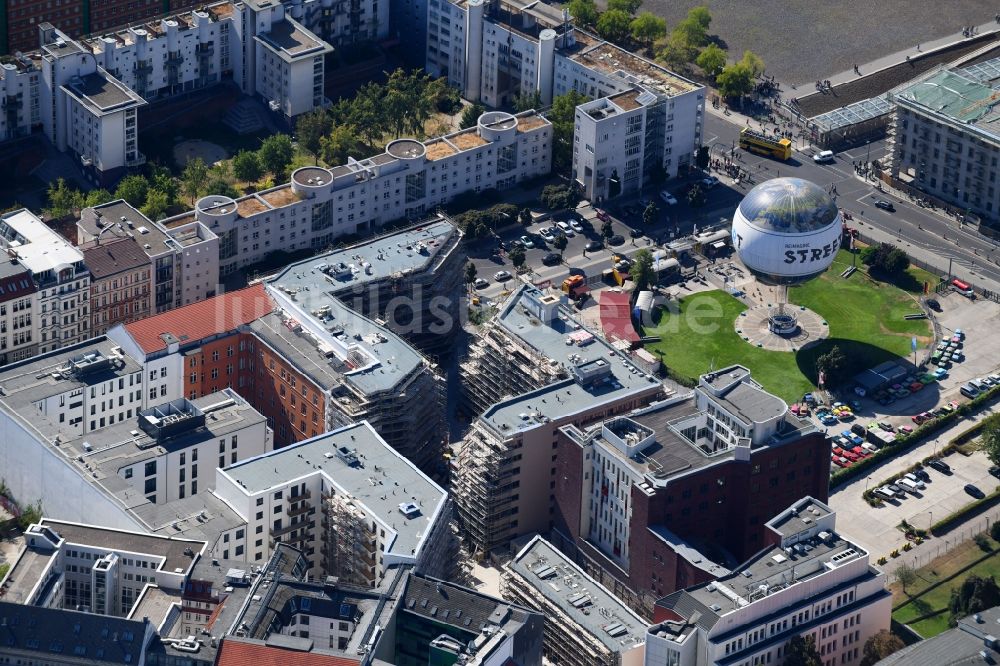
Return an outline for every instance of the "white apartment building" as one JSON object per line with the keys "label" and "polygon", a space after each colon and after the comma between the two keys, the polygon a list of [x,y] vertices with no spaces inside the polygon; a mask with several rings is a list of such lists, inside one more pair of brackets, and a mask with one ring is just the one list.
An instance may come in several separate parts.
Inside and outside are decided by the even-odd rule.
{"label": "white apartment building", "polygon": [[168,229],[158,222],[154,222],[123,200],[118,200],[92,208],[84,208],[77,223],[77,246],[88,247],[120,239],[131,239],[140,246],[148,258],[150,270],[149,292],[153,295],[150,311],[158,313],[215,296],[219,281],[219,238],[202,223],[195,221],[174,225]]}
{"label": "white apartment building", "polygon": [[245,540],[223,535],[232,555],[256,562],[267,560],[277,543],[287,543],[303,551],[314,574],[336,575],[340,580],[378,589],[395,566],[410,565],[421,571],[448,565],[446,553],[450,507],[448,493],[387,444],[368,422],[359,422],[219,470],[214,492],[248,523]]}
{"label": "white apartment building", "polygon": [[118,31],[85,39],[82,44],[92,52],[100,66],[123,84],[147,100],[152,100],[206,87],[219,82],[224,75],[232,71],[231,53],[232,5],[228,3],[216,3],[194,11],[127,27]]}
{"label": "white apartment building", "polygon": [[30,271],[18,262],[9,258],[1,258],[0,263],[0,365],[18,361],[36,355],[38,347],[38,289]]}
{"label": "white apartment building", "polygon": [[38,290],[37,307],[34,311],[33,337],[37,342],[40,353],[71,345],[90,338],[89,296],[90,276],[85,266],[81,252],[26,209],[0,215],[0,246],[13,258],[30,271]]}
{"label": "white apartment building", "polygon": [[515,115],[490,111],[480,116],[477,126],[424,142],[405,138],[389,143],[384,153],[362,160],[350,159],[347,164],[328,169],[314,166],[294,170],[290,183],[233,200],[225,196],[211,195],[198,200],[194,211],[162,221],[168,230],[199,221],[219,236],[220,275],[224,276],[260,261],[275,250],[292,251],[330,246],[337,237],[348,234],[368,235],[379,230],[386,223],[403,218],[418,219],[462,192],[509,188],[521,181],[550,172],[552,125],[533,111]]}
{"label": "white apartment building", "polygon": [[39,103],[39,90],[40,73],[31,60],[23,56],[17,56],[0,64],[0,141],[27,135],[41,123]]}
{"label": "white apartment building", "polygon": [[362,42],[382,40],[390,35],[390,22],[393,11],[388,0],[283,0],[287,14],[336,48],[341,48]]}
{"label": "white apartment building", "polygon": [[861,663],[864,643],[874,634],[890,627],[891,595],[885,587],[885,576],[870,564],[868,553],[836,532],[836,515],[828,506],[808,496],[766,523],[773,534],[772,545],[727,575],[700,587],[678,591],[657,602],[656,617],[666,619],[648,629],[645,664],[649,666],[749,666],[782,662],[788,640],[794,636],[812,636],[825,666],[851,666]]}
{"label": "white apartment building", "polygon": [[186,534],[215,543],[222,531],[239,528],[244,522],[210,492],[215,480],[213,472],[220,459],[225,464],[272,449],[274,440],[264,418],[229,388],[189,402],[167,395],[169,385],[179,392],[179,380],[168,376],[164,368],[149,370],[124,353],[119,346],[102,337],[0,369],[0,467],[13,494],[27,502],[41,500],[48,514],[66,519],[149,533]]}
{"label": "white apartment building", "polygon": [[99,615],[129,617],[145,594],[153,594],[156,588],[178,591],[182,590],[198,559],[207,549],[204,541],[161,537],[48,518],[43,518],[39,523],[31,525],[25,533],[26,548],[14,564],[5,596],[5,601],[40,607],[83,611]]}
{"label": "white apartment building", "polygon": [[587,198],[596,201],[636,191],[660,172],[670,179],[693,163],[693,156],[702,143],[705,88],[643,58],[574,28],[567,13],[541,2],[506,0],[501,2],[428,0],[426,71],[445,77],[468,98],[493,106],[510,105],[518,96],[538,92],[543,104],[548,105],[554,97],[575,90],[594,100],[577,108],[574,142],[573,176]]}
{"label": "white apartment building", "polygon": [[296,21],[285,15],[285,6],[276,0],[245,0],[233,3],[233,31],[238,41],[239,54],[234,63],[234,76],[244,93],[262,98],[273,112],[280,113],[289,122],[295,117],[327,103],[323,93],[324,67],[324,56],[332,51],[332,47]]}
{"label": "white apartment building", "polygon": [[108,74],[98,63],[92,52],[78,42],[67,37],[49,24],[41,24],[40,28],[43,44],[37,61],[42,75],[39,87],[40,113],[44,133],[58,150],[70,152],[79,159],[85,173],[97,183],[104,184],[118,180],[127,168],[142,165],[146,158],[138,151],[136,110],[145,103],[142,97]]}

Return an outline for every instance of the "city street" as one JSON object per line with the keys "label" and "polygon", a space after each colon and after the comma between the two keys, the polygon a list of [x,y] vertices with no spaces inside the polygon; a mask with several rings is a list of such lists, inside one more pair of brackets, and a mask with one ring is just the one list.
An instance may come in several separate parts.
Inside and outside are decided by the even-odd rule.
{"label": "city street", "polygon": [[[860,229],[862,233],[895,242],[918,259],[931,263],[946,271],[951,258],[953,275],[975,283],[992,282],[996,289],[1000,289],[1000,246],[973,230],[964,228],[954,219],[933,213],[909,201],[878,192],[873,185],[857,177],[851,163],[884,159],[886,147],[884,141],[877,141],[836,155],[832,164],[817,164],[812,160],[813,150],[796,151],[789,162],[783,163],[736,149],[740,165],[751,173],[755,183],[777,176],[795,176],[810,180],[825,188],[836,187],[835,199],[841,208],[851,213],[854,218],[849,224]],[[729,153],[737,143],[741,127],[713,113],[706,113],[704,144],[710,145],[713,159]],[[727,203],[734,207],[751,186],[733,187],[729,179],[723,178],[728,195],[716,188],[711,205]],[[873,201],[877,198],[888,200],[896,207],[895,213],[875,208]]]}

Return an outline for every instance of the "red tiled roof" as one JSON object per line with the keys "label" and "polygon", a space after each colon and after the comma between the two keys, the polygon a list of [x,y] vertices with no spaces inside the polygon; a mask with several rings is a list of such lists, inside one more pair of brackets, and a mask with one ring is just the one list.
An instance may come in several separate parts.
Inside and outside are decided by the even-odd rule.
{"label": "red tiled roof", "polygon": [[606,338],[610,340],[618,339],[635,344],[641,339],[635,330],[632,321],[629,292],[618,292],[605,290],[601,292],[600,298],[599,311],[600,322]]}
{"label": "red tiled roof", "polygon": [[358,666],[360,661],[352,658],[297,651],[254,643],[249,643],[228,638],[223,641],[214,666]]}
{"label": "red tiled roof", "polygon": [[127,331],[146,354],[166,349],[167,345],[161,336],[171,334],[183,344],[197,341],[221,332],[232,331],[259,318],[273,310],[274,306],[263,285],[263,283],[171,310],[124,326]]}

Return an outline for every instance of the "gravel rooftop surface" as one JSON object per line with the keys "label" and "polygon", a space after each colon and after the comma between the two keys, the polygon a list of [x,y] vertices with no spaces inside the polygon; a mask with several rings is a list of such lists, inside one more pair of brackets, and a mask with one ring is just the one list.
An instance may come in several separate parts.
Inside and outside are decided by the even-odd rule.
{"label": "gravel rooftop surface", "polygon": [[[737,57],[748,47],[762,57],[769,73],[783,83],[812,86],[814,82],[851,69],[855,63],[863,64],[930,40],[960,33],[962,26],[982,24],[993,19],[1000,5],[979,0],[874,0],[704,0],[712,12],[713,21],[710,31],[726,42],[730,53]],[[646,0],[641,7],[667,19],[669,29],[684,17],[689,8],[702,3],[698,0],[679,2],[668,0]]]}

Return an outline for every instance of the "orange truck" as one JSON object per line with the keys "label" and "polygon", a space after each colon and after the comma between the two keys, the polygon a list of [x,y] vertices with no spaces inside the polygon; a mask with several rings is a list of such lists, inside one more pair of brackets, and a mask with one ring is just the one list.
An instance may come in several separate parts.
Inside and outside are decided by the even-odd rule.
{"label": "orange truck", "polygon": [[581,275],[571,275],[562,282],[561,290],[571,298],[576,298],[584,294],[588,293],[588,289],[585,276]]}

